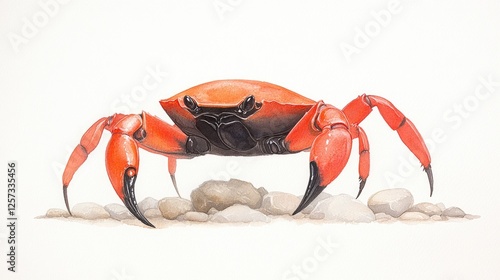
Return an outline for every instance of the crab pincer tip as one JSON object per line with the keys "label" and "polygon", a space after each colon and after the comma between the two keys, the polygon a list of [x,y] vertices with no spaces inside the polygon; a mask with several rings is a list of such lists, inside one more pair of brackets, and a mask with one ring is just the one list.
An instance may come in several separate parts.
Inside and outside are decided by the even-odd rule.
{"label": "crab pincer tip", "polygon": [[155,226],[150,222],[147,219],[139,210],[135,195],[135,190],[134,192],[135,187],[136,175],[130,176],[125,171],[124,179],[123,192],[124,196],[122,200],[129,211],[140,221],[144,224],[150,227],[155,228]]}
{"label": "crab pincer tip", "polygon": [[310,177],[308,185],[305,193],[299,205],[292,215],[294,215],[300,212],[310,204],[325,188],[324,186],[320,186],[319,183],[319,179],[318,168],[316,162],[312,161],[311,163],[310,161]]}

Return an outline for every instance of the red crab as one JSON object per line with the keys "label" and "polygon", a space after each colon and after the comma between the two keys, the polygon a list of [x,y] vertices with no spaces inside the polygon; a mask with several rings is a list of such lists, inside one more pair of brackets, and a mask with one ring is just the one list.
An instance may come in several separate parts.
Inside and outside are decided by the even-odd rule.
{"label": "red crab", "polygon": [[433,180],[429,153],[421,136],[411,121],[407,118],[390,102],[382,97],[362,94],[342,109],[326,104],[322,101],[314,101],[282,87],[265,82],[244,80],[220,80],[199,85],[159,102],[175,125],[171,125],[145,112],[141,114],[118,114],[100,119],[89,128],[69,158],[63,176],[63,192],[66,206],[71,215],[67,195],[67,188],[74,174],[98,144],[104,128],[112,133],[106,152],[106,166],[109,179],[117,194],[134,216],[146,225],[154,227],[138,209],[134,191],[134,185],[139,169],[139,148],[168,157],[169,172],[176,190],[175,172],[177,159],[194,157],[207,154],[227,156],[250,156],[293,153],[310,150],[310,177],[304,197],[293,214],[298,213],[308,205],[341,173],[349,158],[353,139],[359,138],[359,196],[365,185],[369,172],[369,146],[366,134],[359,125],[376,106],[390,128],[397,131],[402,141],[419,160],[427,174],[432,196]]}

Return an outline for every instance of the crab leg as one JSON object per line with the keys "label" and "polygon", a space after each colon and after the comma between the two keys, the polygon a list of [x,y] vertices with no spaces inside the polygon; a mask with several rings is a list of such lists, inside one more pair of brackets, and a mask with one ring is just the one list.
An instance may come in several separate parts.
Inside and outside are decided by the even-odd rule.
{"label": "crab leg", "polygon": [[175,157],[168,157],[168,169],[172,182],[177,193],[179,198],[181,198],[177,185],[175,175],[177,163],[177,161]]}
{"label": "crab leg", "polygon": [[79,144],[75,148],[72,153],[63,173],[62,182],[63,180],[63,192],[66,208],[71,215],[67,194],[67,188],[72,179],[74,174],[78,169],[86,160],[88,156],[97,146],[99,142],[103,132],[112,117],[108,118],[104,117],[94,123],[84,134],[81,139]]}
{"label": "crab leg", "polygon": [[350,126],[354,129],[353,133],[351,129],[351,134],[356,135],[359,141],[359,164],[358,168],[360,184],[359,187],[359,191],[356,197],[357,198],[359,197],[366,183],[367,178],[369,174],[370,166],[370,159],[369,146],[368,139],[363,129],[356,125]]}
{"label": "crab leg", "polygon": [[380,114],[392,130],[396,130],[402,141],[419,160],[424,168],[424,170],[427,174],[430,186],[430,194],[432,197],[433,189],[433,176],[430,163],[431,161],[429,152],[422,137],[412,122],[407,118],[389,101],[381,97],[372,95],[367,95],[363,94],[348,104],[343,110],[350,122],[357,125],[369,115],[375,105],[379,110]]}

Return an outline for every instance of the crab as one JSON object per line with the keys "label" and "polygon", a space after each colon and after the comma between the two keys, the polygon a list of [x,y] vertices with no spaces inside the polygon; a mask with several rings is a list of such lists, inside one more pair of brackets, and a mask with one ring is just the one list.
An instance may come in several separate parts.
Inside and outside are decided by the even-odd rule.
{"label": "crab", "polygon": [[224,156],[244,156],[281,155],[309,151],[309,168],[310,174],[305,194],[293,215],[297,214],[310,204],[341,172],[347,163],[351,152],[353,139],[358,139],[359,149],[359,189],[356,199],[360,195],[366,183],[370,167],[370,150],[367,136],[359,125],[376,107],[389,127],[397,132],[401,140],[418,159],[426,172],[430,186],[430,196],[433,191],[433,180],[430,155],[422,137],[412,122],[389,101],[379,96],[362,94],[341,109],[320,101],[312,100],[280,86],[266,82],[246,80],[219,80],[198,85],[159,102],[174,124],[170,124],[146,112],[139,114],[117,114],[101,118],[87,130],[71,154],[62,177],[64,199],[67,210],[71,214],[68,201],[67,188],[75,173],[98,144],[104,130],[111,131],[111,136],[106,151],[106,167],[108,176],[117,195],[132,214],[145,225],[155,227],[139,210],[135,196],[135,183],[139,169],[139,148],[168,158],[168,170],[175,189],[179,195],[175,175],[177,159],[187,159],[208,154]]}

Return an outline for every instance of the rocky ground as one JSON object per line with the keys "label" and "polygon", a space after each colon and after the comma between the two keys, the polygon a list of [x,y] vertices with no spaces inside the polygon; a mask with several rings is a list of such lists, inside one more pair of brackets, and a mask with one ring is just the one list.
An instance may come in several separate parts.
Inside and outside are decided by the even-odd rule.
{"label": "rocky ground", "polygon": [[[191,192],[191,200],[175,197],[169,197],[158,200],[149,197],[138,203],[140,211],[154,224],[158,227],[165,227],[172,221],[180,222],[217,223],[229,223],[270,222],[275,219],[285,218],[294,220],[354,223],[368,223],[373,222],[388,223],[400,221],[405,222],[438,222],[450,220],[467,220],[480,218],[476,215],[466,214],[463,210],[457,207],[446,207],[443,203],[433,204],[428,202],[414,203],[414,198],[408,190],[400,188],[383,190],[376,193],[369,198],[367,205],[346,194],[332,195],[324,192],[312,203],[300,213],[291,216],[303,197],[281,192],[269,192],[263,188],[256,188],[249,182],[232,179],[228,181],[207,181]],[[55,218],[71,220],[112,220],[133,225],[143,225],[121,204],[110,204],[103,206],[90,202],[75,205],[71,210],[73,217],[64,209],[49,209],[46,214],[39,218]]]}

